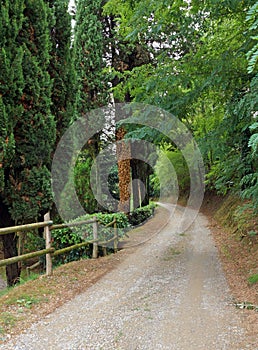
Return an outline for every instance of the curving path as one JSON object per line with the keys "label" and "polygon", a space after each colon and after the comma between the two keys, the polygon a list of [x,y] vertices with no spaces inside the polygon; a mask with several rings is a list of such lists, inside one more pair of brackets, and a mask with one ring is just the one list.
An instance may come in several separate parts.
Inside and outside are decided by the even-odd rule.
{"label": "curving path", "polygon": [[166,226],[156,235],[140,246],[131,248],[132,251],[120,265],[105,276],[85,292],[63,306],[16,338],[0,348],[6,350],[43,350],[47,349],[60,350],[98,349],[149,350],[165,349],[170,350],[233,350],[258,349],[258,341],[255,345],[246,335],[241,323],[241,313],[233,305],[212,238],[207,225],[207,219],[200,213],[191,228],[183,234],[178,234],[175,229],[176,225],[182,214],[182,210],[176,210]]}

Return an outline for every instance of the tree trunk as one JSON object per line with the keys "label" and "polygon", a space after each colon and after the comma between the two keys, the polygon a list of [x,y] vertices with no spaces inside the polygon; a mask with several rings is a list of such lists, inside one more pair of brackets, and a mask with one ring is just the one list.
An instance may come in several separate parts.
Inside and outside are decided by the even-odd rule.
{"label": "tree trunk", "polygon": [[[14,233],[9,233],[11,234],[2,235],[3,249],[4,255],[4,259],[10,258],[18,255],[17,246],[17,235]],[[8,286],[12,286],[18,283],[19,282],[20,274],[21,270],[18,263],[15,263],[10,265],[6,266],[6,272],[7,284]],[[1,227],[7,227],[12,226],[16,223],[12,220],[7,208],[2,202],[0,205],[0,223]]]}
{"label": "tree trunk", "polygon": [[147,150],[145,149],[146,145],[145,145],[140,141],[134,141],[134,143],[131,152],[131,159],[132,157],[131,164],[132,170],[133,192],[133,208],[135,209],[138,207],[145,206],[149,204],[149,176],[151,172],[150,166],[142,160],[144,156],[148,154]]}
{"label": "tree trunk", "polygon": [[118,207],[118,210],[125,213],[130,213],[130,200],[131,196],[130,192],[131,178],[131,173],[130,160],[131,156],[130,151],[130,147],[124,139],[126,133],[125,128],[121,127],[116,131],[117,151],[118,169],[119,185],[120,199]]}
{"label": "tree trunk", "polygon": [[142,160],[136,159],[132,159],[131,164],[132,169],[133,193],[133,208],[135,209],[139,207],[148,205],[149,203],[149,172],[148,165],[143,162]]}
{"label": "tree trunk", "polygon": [[142,177],[141,179],[144,184],[145,188],[143,189],[145,190],[144,197],[142,200],[142,206],[146,206],[149,205],[149,191],[150,193],[149,184],[149,174],[150,172],[148,164],[142,164],[142,171],[141,173]]}
{"label": "tree trunk", "polygon": [[139,181],[138,167],[138,163],[137,159],[133,159],[131,160],[132,178],[132,188],[133,194],[132,192],[133,198],[133,209],[135,209],[141,206],[141,198],[140,196],[141,192],[140,187],[141,185]]}
{"label": "tree trunk", "polygon": [[149,168],[148,164],[144,163],[143,161],[139,161],[138,163],[139,171],[138,169],[140,183],[142,184],[141,189],[141,198],[142,202],[141,205],[143,206],[147,206],[149,203]]}

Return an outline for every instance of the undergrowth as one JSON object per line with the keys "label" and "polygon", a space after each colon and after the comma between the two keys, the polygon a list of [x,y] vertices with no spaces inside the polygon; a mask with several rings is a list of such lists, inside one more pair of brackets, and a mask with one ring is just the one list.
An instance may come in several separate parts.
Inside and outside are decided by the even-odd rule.
{"label": "undergrowth", "polygon": [[229,195],[225,200],[219,209],[216,213],[215,218],[218,221],[224,226],[228,227],[231,233],[235,235],[236,239],[240,240],[244,240],[248,244],[258,244],[258,220],[254,210],[251,203],[241,201],[237,196]]}
{"label": "undergrowth", "polygon": [[[229,241],[224,244],[222,248],[222,252],[227,258],[236,262],[239,266],[239,272],[245,276],[245,279],[251,289],[258,281],[258,268],[257,264],[258,248],[258,219],[251,202],[241,200],[239,197],[232,195],[228,195],[220,206],[215,215],[215,218],[222,226],[226,228],[229,235]],[[233,241],[238,242],[237,244],[232,244]]]}

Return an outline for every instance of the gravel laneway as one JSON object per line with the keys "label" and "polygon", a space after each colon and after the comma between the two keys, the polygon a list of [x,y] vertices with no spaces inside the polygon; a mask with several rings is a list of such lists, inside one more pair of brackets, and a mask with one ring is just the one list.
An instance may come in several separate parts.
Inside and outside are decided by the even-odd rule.
{"label": "gravel laneway", "polygon": [[226,349],[231,350],[258,349],[258,344],[250,344],[241,326],[240,311],[235,309],[231,304],[231,300],[228,289],[207,224],[206,218],[200,214],[195,222],[187,232],[181,235],[174,231],[175,223],[181,214],[180,210],[176,210],[174,216],[163,230],[149,241],[137,248],[118,266],[85,292],[63,306],[38,323],[33,326],[14,340],[0,347],[5,350],[40,350],[53,349],[72,350],[87,349],[96,350],[121,349],[128,350],[139,349],[154,350],[158,349],[179,350],[189,349],[218,350]]}

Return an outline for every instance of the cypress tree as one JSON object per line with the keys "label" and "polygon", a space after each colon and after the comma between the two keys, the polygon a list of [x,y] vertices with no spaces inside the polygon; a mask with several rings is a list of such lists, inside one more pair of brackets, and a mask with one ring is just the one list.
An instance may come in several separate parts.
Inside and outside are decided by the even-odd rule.
{"label": "cypress tree", "polygon": [[[22,108],[19,103],[22,95],[22,91],[24,84],[21,64],[23,56],[23,52],[22,48],[16,45],[16,39],[23,23],[23,0],[15,0],[10,5],[9,1],[2,1],[0,7],[1,26],[0,41],[0,72],[1,76],[0,85],[0,110],[1,114],[0,141],[0,172],[1,176],[0,189],[0,225],[3,227],[14,225],[15,221],[10,214],[8,206],[6,202],[7,197],[6,192],[6,187],[12,179],[9,175],[14,155],[15,145],[14,127],[15,123],[15,118],[22,113]],[[4,257],[7,258],[17,255],[16,242],[16,236],[12,234],[2,236],[4,252]],[[17,263],[6,267],[7,278],[8,286],[16,282],[19,275],[19,268]]]}
{"label": "cypress tree", "polygon": [[[54,116],[56,124],[56,145],[74,117],[75,78],[75,73],[72,52],[72,16],[68,11],[68,6],[69,0],[52,0],[49,1],[51,12],[49,27],[51,35],[51,53],[49,71],[53,86],[51,98],[52,102],[51,107],[51,111]],[[58,172],[52,179],[55,190],[55,204],[59,203],[61,194],[68,181],[67,170],[67,164],[63,162],[59,166]],[[69,154],[67,154],[73,150],[67,150],[67,146],[62,157],[69,159]],[[53,207],[52,216],[56,215],[55,205]],[[56,183],[55,179],[58,179],[58,183]]]}
{"label": "cypress tree", "polygon": [[26,222],[32,220],[36,220],[40,214],[48,209],[51,202],[50,177],[49,170],[51,163],[51,154],[55,139],[55,122],[50,110],[51,100],[51,84],[50,77],[48,73],[50,54],[50,42],[48,26],[48,21],[49,9],[42,0],[36,2],[31,0],[25,0],[24,17],[23,25],[16,40],[17,44],[22,46],[23,52],[22,66],[24,81],[24,85],[20,102],[22,108],[22,112],[19,116],[15,116],[14,124],[15,144],[16,149],[14,158],[12,164],[11,175],[15,180],[15,185],[9,181],[7,187],[8,198],[7,200],[10,211],[16,222]]}
{"label": "cypress tree", "polygon": [[[75,103],[75,109],[76,117],[83,117],[88,119],[86,121],[88,132],[91,125],[95,125],[100,120],[89,120],[90,117],[86,117],[86,113],[91,110],[107,105],[108,97],[107,93],[108,89],[107,80],[107,76],[103,70],[105,66],[104,57],[104,42],[102,16],[102,0],[97,0],[93,1],[87,0],[78,0],[76,3],[76,19],[74,49],[74,59],[76,71],[76,81],[77,89]],[[97,208],[97,203],[90,187],[79,179],[85,175],[90,178],[90,172],[93,161],[100,149],[100,132],[91,137],[88,141],[79,160],[80,163],[76,170],[76,175],[77,191],[82,194],[81,199],[88,212],[94,212]]]}
{"label": "cypress tree", "polygon": [[77,8],[76,13],[75,40],[74,45],[75,63],[78,88],[76,96],[76,110],[79,117],[84,115],[88,111],[106,105],[107,101],[107,82],[103,73],[103,69],[105,66],[104,59],[104,44],[102,18],[102,0],[97,0],[93,1],[87,0],[77,0],[76,4]]}
{"label": "cypress tree", "polygon": [[75,89],[75,73],[72,55],[72,30],[71,26],[72,16],[68,11],[69,0],[53,0],[49,2],[51,7],[54,20],[50,29],[51,33],[51,39],[52,43],[51,52],[49,73],[53,83],[52,94],[52,102],[51,109],[56,121],[57,136],[56,143],[60,138],[64,130],[68,127],[73,117],[73,112]]}
{"label": "cypress tree", "polygon": [[[52,200],[50,177],[51,154],[55,140],[55,122],[50,110],[51,100],[51,83],[48,71],[49,67],[50,41],[48,19],[50,14],[48,6],[41,0],[18,0],[10,2],[1,1],[1,16],[3,20],[2,48],[0,58],[1,71],[5,74],[0,87],[0,94],[2,98],[1,109],[6,117],[2,119],[6,125],[1,126],[1,137],[2,145],[1,152],[3,160],[2,173],[2,186],[0,206],[1,218],[1,226],[5,227],[14,224],[25,223],[36,220],[50,208]],[[16,238],[15,234],[3,235],[4,257],[8,258],[17,254],[16,243]],[[18,281],[20,272],[17,264],[13,264],[6,267],[8,285],[12,285]]]}

